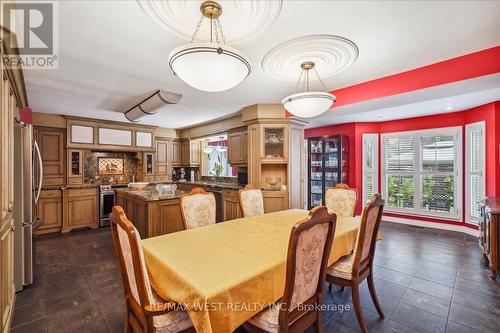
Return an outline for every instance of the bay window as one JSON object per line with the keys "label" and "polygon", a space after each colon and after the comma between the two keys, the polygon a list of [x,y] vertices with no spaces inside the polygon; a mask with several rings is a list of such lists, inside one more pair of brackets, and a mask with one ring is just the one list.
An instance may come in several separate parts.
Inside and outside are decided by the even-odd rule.
{"label": "bay window", "polygon": [[466,223],[476,224],[480,219],[479,204],[477,203],[485,197],[485,135],[485,121],[475,123],[466,125],[466,161],[465,165],[466,207]]}
{"label": "bay window", "polygon": [[382,134],[382,189],[383,195],[386,200],[386,211],[398,212],[403,214],[416,215],[423,215],[456,220],[461,219],[461,195],[462,191],[461,180],[462,169],[461,138],[461,127],[452,127],[412,132]]}
{"label": "bay window", "polygon": [[363,176],[362,185],[362,196],[363,204],[370,200],[373,195],[378,192],[378,134],[362,134],[363,146],[362,155],[363,163],[363,167],[362,172]]}

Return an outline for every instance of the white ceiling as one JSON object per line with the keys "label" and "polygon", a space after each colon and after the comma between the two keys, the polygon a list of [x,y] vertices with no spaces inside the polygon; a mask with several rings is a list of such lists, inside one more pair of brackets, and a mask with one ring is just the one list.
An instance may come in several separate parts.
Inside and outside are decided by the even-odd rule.
{"label": "white ceiling", "polygon": [[[180,104],[166,107],[155,115],[145,118],[142,123],[165,127],[180,128],[233,114],[246,105],[258,103],[279,103],[283,97],[294,91],[295,84],[279,81],[264,73],[261,67],[261,61],[266,52],[278,44],[291,39],[312,34],[331,34],[343,36],[355,42],[360,50],[358,61],[347,70],[325,81],[327,88],[332,90],[426,65],[476,51],[500,45],[500,1],[284,1],[280,15],[272,26],[264,33],[234,45],[247,55],[252,63],[252,73],[242,84],[226,92],[208,93],[195,90],[182,82],[168,69],[167,58],[171,50],[186,41],[169,32],[153,21],[142,11],[136,1],[61,1],[59,9],[59,70],[25,70],[29,102],[33,111],[126,121],[121,113],[157,89],[184,94]],[[321,125],[370,119],[379,115],[381,108],[365,109],[361,112],[340,114],[338,119],[331,113],[324,117],[312,120],[311,124]],[[443,113],[442,108],[424,106],[397,109],[399,118],[429,113]],[[493,96],[492,87],[488,86],[482,91],[471,90],[477,103]],[[394,114],[389,107],[415,103],[409,96],[407,101],[397,100],[395,105],[384,105],[384,118]],[[471,98],[458,97],[470,92],[461,90],[455,99],[457,109],[470,104]],[[426,101],[439,99],[439,92],[431,91]],[[445,96],[450,99],[456,91],[452,89]]]}

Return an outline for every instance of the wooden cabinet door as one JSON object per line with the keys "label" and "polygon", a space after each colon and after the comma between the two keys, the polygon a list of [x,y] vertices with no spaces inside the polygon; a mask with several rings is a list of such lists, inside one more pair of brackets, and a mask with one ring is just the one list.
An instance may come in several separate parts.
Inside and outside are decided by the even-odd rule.
{"label": "wooden cabinet door", "polygon": [[92,195],[90,196],[83,196],[73,197],[69,199],[69,203],[68,207],[69,211],[69,218],[68,225],[73,228],[78,227],[96,226],[97,224],[96,213],[98,209],[97,206],[97,197]]}
{"label": "wooden cabinet door", "polygon": [[288,196],[288,192],[280,191],[263,191],[264,209],[265,213],[269,213],[273,212],[286,210],[289,209]]}
{"label": "wooden cabinet door", "polygon": [[236,219],[242,217],[239,202],[238,200],[230,197],[223,197],[223,221],[226,221]]}
{"label": "wooden cabinet door", "polygon": [[190,165],[199,166],[201,162],[201,141],[191,141],[190,144]]}
{"label": "wooden cabinet door", "polygon": [[67,154],[67,184],[83,184],[83,150],[72,149],[68,149]]}
{"label": "wooden cabinet door", "polygon": [[37,216],[39,216],[42,222],[36,232],[37,234],[41,234],[49,232],[57,232],[61,230],[62,224],[62,194],[60,190],[49,190],[41,192],[39,201],[37,207]]}
{"label": "wooden cabinet door", "polygon": [[181,143],[178,141],[173,141],[172,144],[172,165],[177,166],[181,165],[182,163]]}
{"label": "wooden cabinet door", "polygon": [[248,132],[244,131],[246,132],[233,133],[228,136],[228,156],[229,164],[235,164],[233,165],[243,164],[247,164],[247,142]]}
{"label": "wooden cabinet door", "polygon": [[182,161],[181,165],[185,166],[189,165],[190,161],[190,142],[188,141],[182,141],[181,144],[181,161]]}
{"label": "wooden cabinet door", "polygon": [[[0,81],[0,171],[0,209],[1,213],[0,220],[0,327],[1,332],[8,332],[13,310],[14,290],[13,271],[14,273],[13,265],[14,261],[13,256],[13,220],[12,213],[14,202],[14,150],[13,146],[14,116],[17,109],[16,101],[9,81],[5,73],[2,71]],[[0,61],[4,60],[0,55]]]}
{"label": "wooden cabinet door", "polygon": [[156,166],[155,179],[158,181],[166,181],[171,180],[171,164],[169,156],[169,146],[168,141],[158,140],[157,138],[156,143]]}
{"label": "wooden cabinet door", "polygon": [[241,153],[241,161],[243,164],[247,164],[248,160],[247,156],[248,154],[248,132],[246,131],[242,133]]}
{"label": "wooden cabinet door", "polygon": [[58,129],[38,129],[35,134],[39,147],[42,159],[43,169],[43,185],[64,185],[64,133]]}
{"label": "wooden cabinet door", "polygon": [[9,332],[8,326],[10,323],[10,317],[12,316],[14,295],[13,270],[13,219],[9,216],[0,223],[0,261],[1,265],[0,274],[0,316],[2,332]]}
{"label": "wooden cabinet door", "polygon": [[62,232],[68,232],[76,228],[81,228],[85,227],[96,228],[99,226],[99,211],[97,189],[93,188],[88,189],[69,189],[63,190],[63,223]]}

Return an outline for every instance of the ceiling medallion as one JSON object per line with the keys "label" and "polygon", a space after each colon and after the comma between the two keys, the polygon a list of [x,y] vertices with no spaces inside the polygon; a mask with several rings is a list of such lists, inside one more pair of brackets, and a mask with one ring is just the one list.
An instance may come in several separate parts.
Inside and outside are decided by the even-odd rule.
{"label": "ceiling medallion", "polygon": [[[222,0],[217,2],[224,8],[224,17],[222,21],[227,32],[226,36],[226,40],[232,44],[236,44],[255,37],[266,30],[273,24],[280,14],[282,6],[282,0],[265,1],[259,0],[231,1]],[[140,7],[152,20],[170,32],[186,40],[191,40],[192,32],[193,27],[199,19],[199,14],[198,10],[200,2],[196,1],[174,0],[137,0]],[[199,28],[200,41],[208,41],[209,26]]]}
{"label": "ceiling medallion", "polygon": [[312,70],[323,86],[324,90],[327,90],[317,71],[316,70],[314,61],[305,61],[300,66],[301,70],[297,84],[298,87],[301,83],[306,91],[304,92],[293,94],[284,98],[282,103],[286,110],[298,117],[308,118],[317,116],[329,110],[336,99],[334,95],[328,92],[310,91],[310,73]]}
{"label": "ceiling medallion", "polygon": [[343,37],[332,35],[310,35],[287,41],[278,45],[269,51],[264,57],[261,64],[264,71],[271,76],[276,79],[284,81],[295,82],[300,72],[300,65],[306,61],[310,61],[314,62],[321,78],[328,78],[343,71],[352,65],[357,59],[359,54],[359,50],[355,43]]}
{"label": "ceiling medallion", "polygon": [[[230,89],[241,83],[250,73],[251,69],[250,63],[244,54],[236,49],[225,44],[225,38],[219,18],[223,11],[222,6],[218,3],[214,1],[205,1],[200,5],[200,10],[202,14],[193,34],[191,39],[191,43],[182,45],[174,49],[169,56],[169,65],[173,72],[183,81],[196,89],[208,92],[218,92]],[[210,29],[208,42],[195,42],[205,18],[209,19],[209,23]]]}

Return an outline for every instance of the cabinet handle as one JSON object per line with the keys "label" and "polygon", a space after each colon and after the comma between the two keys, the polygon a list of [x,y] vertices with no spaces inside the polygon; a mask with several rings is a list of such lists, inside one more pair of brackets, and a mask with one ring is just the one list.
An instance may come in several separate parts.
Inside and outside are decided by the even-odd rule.
{"label": "cabinet handle", "polygon": [[11,226],[10,230],[11,228],[11,232],[13,232],[17,229],[16,228],[15,226]]}
{"label": "cabinet handle", "polygon": [[14,208],[14,204],[13,203],[9,203],[8,212],[11,213],[12,212]]}

